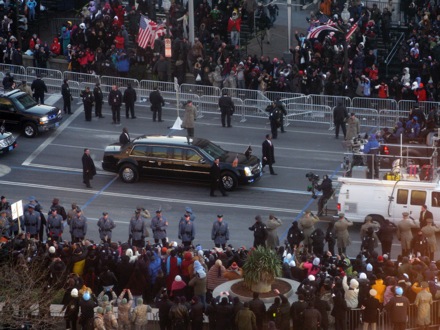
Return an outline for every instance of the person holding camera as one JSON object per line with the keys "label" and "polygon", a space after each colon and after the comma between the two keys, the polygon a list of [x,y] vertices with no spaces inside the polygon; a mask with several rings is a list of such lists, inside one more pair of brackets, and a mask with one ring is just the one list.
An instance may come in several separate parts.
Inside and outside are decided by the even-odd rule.
{"label": "person holding camera", "polygon": [[323,175],[323,180],[320,185],[317,186],[317,190],[322,192],[322,194],[318,201],[318,216],[322,216],[323,214],[324,207],[327,202],[331,197],[333,193],[332,182],[332,180],[327,176],[329,175]]}
{"label": "person holding camera", "polygon": [[303,232],[304,237],[303,244],[306,250],[307,249],[311,254],[312,250],[312,244],[313,242],[310,236],[314,232],[315,228],[315,223],[319,221],[319,218],[313,215],[313,214],[310,210],[306,210],[308,211],[305,211],[304,215],[299,221],[299,227]]}
{"label": "person holding camera", "polygon": [[334,225],[335,236],[337,237],[337,241],[338,253],[339,255],[344,254],[346,253],[346,249],[351,243],[348,228],[349,227],[353,225],[353,221],[350,221],[346,218],[344,213],[339,213],[338,218]]}
{"label": "person holding camera", "polygon": [[222,96],[219,100],[218,104],[220,108],[221,114],[221,122],[223,127],[226,127],[226,121],[228,126],[228,127],[232,127],[231,124],[231,118],[233,114],[235,111],[235,106],[230,96],[228,96],[228,92],[224,89]]}

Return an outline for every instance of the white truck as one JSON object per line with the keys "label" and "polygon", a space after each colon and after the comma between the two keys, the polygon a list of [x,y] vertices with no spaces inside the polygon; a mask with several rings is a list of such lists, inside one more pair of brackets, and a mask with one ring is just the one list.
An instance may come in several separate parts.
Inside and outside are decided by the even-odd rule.
{"label": "white truck", "polygon": [[428,209],[434,214],[434,223],[440,224],[440,186],[438,178],[432,182],[422,181],[418,180],[418,175],[405,177],[406,180],[384,180],[366,179],[343,177],[338,177],[339,189],[337,200],[337,208],[339,212],[344,212],[347,218],[355,222],[364,222],[365,217],[368,215],[372,216],[374,221],[382,224],[384,219],[388,219],[395,223],[401,220],[403,212],[407,212],[418,221],[422,205],[427,205]]}

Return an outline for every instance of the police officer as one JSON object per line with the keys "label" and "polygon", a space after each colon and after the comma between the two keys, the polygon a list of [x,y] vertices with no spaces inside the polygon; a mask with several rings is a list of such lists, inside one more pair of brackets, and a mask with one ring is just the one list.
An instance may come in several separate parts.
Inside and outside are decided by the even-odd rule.
{"label": "police officer", "polygon": [[132,118],[132,119],[136,119],[134,108],[135,103],[137,98],[137,95],[135,89],[133,89],[131,83],[128,83],[127,86],[126,90],[124,91],[123,100],[125,104],[126,110],[126,116],[127,120],[130,116],[130,113]]}
{"label": "police officer", "polygon": [[167,245],[167,231],[168,223],[166,219],[162,216],[162,212],[161,210],[157,210],[156,212],[156,216],[152,219],[151,224],[151,228],[153,232],[153,235],[155,243],[158,244],[160,240],[162,244],[162,246],[166,247]]}
{"label": "police officer", "polygon": [[281,110],[280,119],[280,127],[281,133],[285,133],[284,124],[284,117],[287,116],[287,112],[285,108],[284,104],[281,100],[280,97],[277,97],[275,104],[277,108]]}
{"label": "police officer", "polygon": [[90,87],[87,86],[84,91],[81,92],[81,97],[83,102],[85,114],[85,120],[87,121],[91,121],[92,119],[92,111],[93,107],[94,99],[93,93],[90,91]]}
{"label": "police officer", "polygon": [[226,119],[228,127],[232,127],[231,124],[231,117],[232,115],[235,111],[235,106],[233,102],[231,97],[229,97],[227,92],[228,91],[224,90],[222,96],[220,98],[218,103],[220,108],[221,114],[221,122],[223,127],[227,126],[225,125],[225,119]]}
{"label": "police officer", "polygon": [[99,118],[104,118],[103,114],[102,116],[103,95],[102,91],[100,87],[100,83],[98,81],[95,85],[93,92],[93,94],[95,101],[95,116]]}
{"label": "police officer", "polygon": [[376,138],[375,134],[374,134],[369,137],[368,141],[364,146],[363,153],[368,155],[367,158],[368,174],[368,178],[373,178],[378,179],[379,177],[379,159],[378,155],[379,151],[379,143]]}
{"label": "police officer", "polygon": [[190,215],[189,213],[185,213],[184,218],[185,220],[180,222],[179,224],[178,233],[178,238],[182,240],[182,244],[183,244],[185,248],[189,248],[191,245],[195,237],[195,228],[193,223],[190,219]]}
{"label": "police officer", "polygon": [[267,234],[267,227],[262,221],[261,215],[257,215],[255,218],[255,222],[253,226],[249,227],[249,231],[250,230],[254,232],[254,241],[253,245],[255,248],[259,246],[265,246],[268,232]]}
{"label": "police officer", "polygon": [[71,102],[73,99],[68,82],[68,79],[64,79],[61,90],[63,99],[63,109],[65,114],[72,114],[71,109]]}
{"label": "police officer", "polygon": [[87,219],[82,213],[81,209],[78,207],[76,210],[76,216],[72,219],[71,226],[71,231],[72,239],[74,243],[81,242],[84,238],[86,236],[87,230]]}
{"label": "police officer", "polygon": [[116,85],[113,85],[108,97],[108,103],[111,107],[112,113],[112,124],[120,124],[120,110],[122,103],[122,98],[123,100],[122,94]]}
{"label": "police officer", "polygon": [[108,212],[103,212],[101,217],[98,221],[97,225],[99,229],[100,240],[101,239],[103,243],[111,243],[112,234],[112,230],[116,227],[113,220],[108,216]]}
{"label": "police officer", "polygon": [[25,212],[24,217],[24,224],[26,232],[26,233],[30,234],[30,238],[40,239],[39,238],[39,233],[41,225],[41,216],[39,212],[34,210],[36,209],[34,204],[28,204],[28,210]]}
{"label": "police officer", "polygon": [[48,215],[47,222],[47,235],[54,241],[58,241],[56,242],[62,241],[63,227],[63,220],[62,216],[58,214],[57,208],[52,207],[50,210],[50,214]]}
{"label": "police officer", "polygon": [[145,224],[143,219],[142,218],[141,214],[141,210],[137,208],[134,215],[133,216],[130,221],[129,228],[129,241],[130,239],[132,245],[137,247],[142,248],[145,246]]}
{"label": "police officer", "polygon": [[214,222],[212,228],[211,234],[211,238],[214,242],[215,243],[215,247],[225,249],[227,242],[229,239],[229,230],[227,222],[223,222],[223,215],[218,213],[217,217],[217,221]]}
{"label": "police officer", "polygon": [[151,104],[151,108],[150,108],[153,113],[153,121],[156,122],[156,115],[157,117],[159,122],[162,122],[162,108],[165,104],[163,96],[161,94],[158,86],[155,86],[153,91],[151,92],[149,96],[149,100]]}

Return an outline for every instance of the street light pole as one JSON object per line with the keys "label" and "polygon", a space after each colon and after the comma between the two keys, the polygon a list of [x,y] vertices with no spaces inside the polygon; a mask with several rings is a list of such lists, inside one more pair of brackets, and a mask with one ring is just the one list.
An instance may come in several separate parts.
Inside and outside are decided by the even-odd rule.
{"label": "street light pole", "polygon": [[287,51],[290,51],[291,45],[291,31],[292,23],[291,19],[292,5],[292,0],[287,0],[287,14],[288,22],[287,20],[288,28],[288,44]]}

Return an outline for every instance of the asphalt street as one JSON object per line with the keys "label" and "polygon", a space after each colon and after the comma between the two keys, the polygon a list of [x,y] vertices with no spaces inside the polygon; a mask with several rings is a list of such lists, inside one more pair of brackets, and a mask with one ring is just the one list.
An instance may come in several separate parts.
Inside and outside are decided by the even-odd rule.
{"label": "asphalt street", "polygon": [[[248,229],[254,222],[254,217],[259,214],[266,220],[271,213],[283,220],[283,226],[277,231],[283,240],[292,221],[305,209],[317,210],[317,203],[307,191],[308,181],[305,174],[311,171],[321,176],[327,174],[337,177],[344,151],[340,141],[334,139],[334,133],[328,130],[328,126],[303,123],[294,123],[288,126],[285,134],[279,134],[278,139],[274,140],[276,163],[274,168],[278,175],[273,176],[266,172],[260,180],[254,184],[240,187],[226,197],[209,197],[209,186],[192,182],[154,181],[144,179],[134,184],[124,184],[115,174],[102,171],[101,164],[104,148],[109,144],[117,141],[123,127],[127,127],[132,138],[144,134],[169,134],[176,117],[176,110],[165,110],[162,123],[152,122],[150,109],[144,105],[135,107],[137,119],[125,119],[125,109],[122,109],[121,126],[111,125],[111,114],[108,105],[104,105],[104,119],[93,118],[92,122],[86,122],[82,105],[75,102],[73,115],[65,117],[60,129],[42,134],[31,140],[19,135],[19,148],[0,158],[0,194],[6,196],[11,203],[21,199],[26,204],[28,196],[35,196],[47,212],[53,198],[57,196],[67,211],[72,202],[77,202],[84,211],[89,223],[88,238],[99,241],[96,223],[103,211],[107,211],[117,224],[112,240],[125,242],[128,238],[128,223],[137,205],[144,207],[153,215],[158,208],[169,221],[168,238],[176,241],[178,221],[183,214],[186,206],[191,206],[196,216],[196,238],[194,243],[200,243],[205,249],[213,246],[210,236],[211,228],[217,214],[222,213],[230,228],[230,243],[235,247],[252,245],[253,235]],[[255,119],[240,123],[238,118],[233,118],[233,128],[221,128],[220,115],[208,115],[196,121],[195,135],[209,139],[231,151],[244,152],[250,143],[255,155],[261,158],[261,144],[270,129],[268,121],[264,119]],[[82,182],[82,168],[81,159],[84,148],[89,148],[98,171],[92,183],[92,189],[87,189]],[[360,250],[359,226],[354,226],[351,231],[353,243],[348,253],[353,256]],[[53,95],[48,101],[62,108],[62,101]],[[175,135],[185,135],[186,131],[171,131]],[[324,221],[318,225],[325,229],[327,225]],[[335,207],[335,201],[330,201],[331,207]],[[20,131],[13,131],[17,136]]]}

